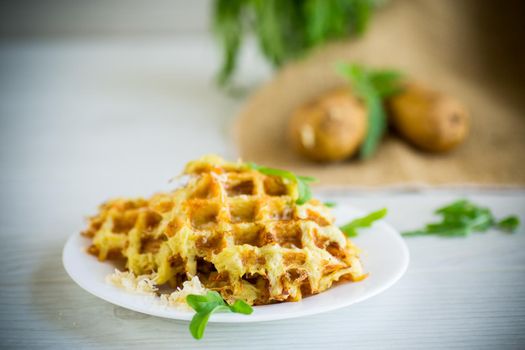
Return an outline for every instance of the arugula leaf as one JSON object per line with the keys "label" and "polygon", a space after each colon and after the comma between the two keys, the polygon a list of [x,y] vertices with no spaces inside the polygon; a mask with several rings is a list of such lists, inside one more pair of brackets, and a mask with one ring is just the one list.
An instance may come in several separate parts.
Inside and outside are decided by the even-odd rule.
{"label": "arugula leaf", "polygon": [[374,222],[381,219],[386,216],[387,212],[386,207],[377,211],[371,213],[363,217],[357,218],[346,224],[340,227],[341,231],[348,237],[355,237],[359,235],[357,229],[370,227]]}
{"label": "arugula leaf", "polygon": [[261,166],[251,162],[247,163],[248,167],[266,175],[277,176],[288,180],[297,184],[298,193],[298,197],[296,200],[296,204],[301,205],[307,202],[312,196],[311,187],[310,189],[309,183],[316,182],[317,180],[316,178],[308,176],[299,176],[289,171]]}
{"label": "arugula leaf", "polygon": [[368,159],[374,154],[379,143],[386,129],[386,115],[383,105],[383,99],[396,93],[401,89],[401,73],[391,70],[370,70],[358,64],[338,64],[337,69],[340,74],[348,80],[354,92],[362,99],[366,106],[368,111],[368,131],[359,152],[360,159]]}
{"label": "arugula leaf", "polygon": [[404,77],[402,73],[398,71],[392,70],[377,70],[369,72],[369,76],[370,82],[382,99],[389,97],[398,93],[402,90],[401,84],[400,83]]}
{"label": "arugula leaf", "polygon": [[301,205],[307,202],[312,196],[311,190],[308,184],[299,179],[297,180],[298,190],[298,197],[296,201],[296,204]]}
{"label": "arugula leaf", "polygon": [[413,231],[402,232],[403,236],[435,235],[445,237],[464,237],[473,232],[484,232],[491,228],[498,228],[505,231],[511,232],[515,231],[519,224],[519,220],[516,216],[512,216],[496,221],[491,211],[487,208],[478,206],[473,203],[466,200],[462,199],[440,208],[434,212],[441,217],[441,221],[427,224],[424,228]]}
{"label": "arugula leaf", "polygon": [[307,183],[316,182],[318,181],[318,179],[314,177],[308,176],[299,176],[301,175],[297,176],[297,178],[298,178],[302,181]]}
{"label": "arugula leaf", "polygon": [[255,163],[251,162],[247,164],[250,169],[256,170],[266,175],[276,176],[279,177],[287,179],[291,181],[296,181],[297,177],[292,172],[284,170],[272,168],[267,167],[258,165]]}
{"label": "arugula leaf", "polygon": [[255,26],[254,31],[257,37],[259,44],[261,50],[268,60],[275,66],[280,66],[285,59],[287,54],[286,49],[286,44],[285,39],[280,34],[284,29],[285,24],[277,14],[280,9],[279,0],[252,0],[253,11],[255,15],[254,22]]}
{"label": "arugula leaf", "polygon": [[382,106],[382,102],[376,93],[370,92],[365,98],[365,102],[368,106],[369,118],[369,127],[364,141],[359,151],[360,158],[365,159],[369,159],[374,154],[379,143],[386,129],[386,117]]}
{"label": "arugula leaf", "polygon": [[502,230],[509,232],[515,232],[520,223],[520,221],[518,217],[513,215],[505,218],[501,220],[497,223],[497,227]]}
{"label": "arugula leaf", "polygon": [[297,58],[309,52],[311,48],[324,44],[328,41],[353,35],[359,37],[366,29],[374,9],[382,2],[378,0],[339,0],[335,1],[317,0],[215,0],[212,13],[214,34],[222,50],[222,66],[219,76],[219,82],[222,86],[228,83],[237,66],[237,61],[244,38],[254,34],[260,50],[265,58],[272,64],[277,67],[292,59]]}
{"label": "arugula leaf", "polygon": [[213,31],[218,34],[217,38],[224,49],[223,52],[223,63],[217,77],[219,85],[225,85],[234,71],[237,64],[237,59],[239,50],[242,43],[242,35],[244,25],[241,18],[242,9],[242,5],[241,1],[235,0],[216,0],[214,4]]}
{"label": "arugula leaf", "polygon": [[216,312],[232,312],[244,314],[250,314],[253,312],[253,308],[245,302],[237,299],[233,305],[228,305],[223,299],[219,293],[215,291],[208,291],[206,295],[199,295],[191,294],[187,296],[186,300],[189,306],[193,308],[196,312],[191,321],[189,326],[190,332],[195,339],[202,339],[206,326],[211,315]]}

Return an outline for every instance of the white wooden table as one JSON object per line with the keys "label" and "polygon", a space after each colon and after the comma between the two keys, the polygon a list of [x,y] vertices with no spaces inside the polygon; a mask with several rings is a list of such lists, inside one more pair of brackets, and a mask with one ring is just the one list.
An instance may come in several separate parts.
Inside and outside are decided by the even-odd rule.
{"label": "white wooden table", "polygon": [[[0,267],[0,348],[155,348],[178,349],[194,348],[253,349],[284,348],[398,349],[457,348],[480,349],[525,349],[525,234],[523,225],[515,235],[492,232],[474,235],[466,239],[413,238],[406,240],[411,252],[411,264],[405,277],[390,290],[361,304],[320,315],[283,321],[241,325],[209,325],[203,340],[195,341],[190,336],[187,323],[160,319],[132,312],[99,300],[81,289],[68,278],[61,264],[61,250],[67,237],[82,228],[84,216],[93,212],[98,204],[109,197],[119,195],[147,195],[162,188],[168,179],[179,172],[186,161],[211,151],[232,158],[235,154],[226,130],[241,101],[226,96],[214,87],[210,78],[216,67],[216,55],[208,38],[148,41],[56,41],[2,44],[0,48]],[[391,210],[387,220],[400,230],[418,227],[431,218],[431,211],[440,205],[464,196],[492,208],[498,216],[514,213],[525,219],[525,190],[482,190],[458,188],[446,190],[407,191],[318,191],[324,198],[349,202],[365,211],[387,206]],[[254,68],[249,72],[256,81],[267,74],[265,68]]]}

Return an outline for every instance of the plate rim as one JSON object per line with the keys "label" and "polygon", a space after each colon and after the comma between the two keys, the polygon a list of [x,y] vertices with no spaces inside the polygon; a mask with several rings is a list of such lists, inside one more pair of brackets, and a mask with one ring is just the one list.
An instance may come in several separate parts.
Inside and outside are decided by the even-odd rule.
{"label": "plate rim", "polygon": [[[214,314],[210,317],[209,322],[214,323],[227,323],[264,322],[296,318],[306,316],[324,313],[347,307],[364,301],[382,293],[390,288],[398,282],[404,275],[408,268],[410,260],[410,253],[408,247],[399,232],[386,222],[382,220],[373,224],[375,226],[389,232],[394,239],[399,243],[402,257],[401,266],[386,282],[371,292],[355,298],[349,298],[347,302],[341,302],[319,308],[304,309],[293,312],[275,313],[264,315],[250,315],[250,317],[239,317],[247,315],[243,315],[228,313],[218,313]],[[83,238],[78,231],[69,236],[62,251],[62,264],[69,277],[80,287],[85,291],[108,303],[127,309],[144,314],[173,320],[188,321],[192,319],[194,312],[190,311],[180,310],[173,307],[170,311],[173,315],[167,315],[155,309],[150,309],[146,310],[139,304],[124,305],[101,292],[91,288],[81,279],[73,273],[72,268],[67,261],[68,254],[76,248],[75,241]],[[341,204],[337,207],[345,207],[355,213],[355,216],[362,215],[363,211],[346,204]],[[155,298],[152,296],[142,295],[122,290],[122,293],[133,294],[146,298]],[[307,298],[315,298],[323,295],[323,292],[316,295],[310,296]],[[256,309],[267,306],[265,305],[253,307]],[[278,304],[267,305],[275,307]]]}

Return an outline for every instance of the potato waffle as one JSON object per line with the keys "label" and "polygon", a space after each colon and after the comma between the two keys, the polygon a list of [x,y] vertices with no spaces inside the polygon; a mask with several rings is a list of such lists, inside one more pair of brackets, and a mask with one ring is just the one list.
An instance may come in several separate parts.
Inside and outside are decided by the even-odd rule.
{"label": "potato waffle", "polygon": [[113,199],[102,205],[99,214],[91,218],[85,235],[93,238],[89,251],[100,259],[124,259],[128,270],[136,275],[153,274],[157,285],[180,286],[182,282],[197,275],[206,287],[219,291],[226,301],[241,299],[256,305],[282,301],[296,301],[305,296],[321,292],[331,287],[334,282],[345,280],[358,281],[366,277],[362,270],[358,255],[359,251],[334,223],[330,210],[319,201],[312,199],[302,205],[295,204],[298,194],[297,183],[280,177],[266,175],[242,163],[229,163],[216,156],[206,156],[188,164],[184,172],[188,177],[188,184],[169,193],[156,194],[149,199]]}

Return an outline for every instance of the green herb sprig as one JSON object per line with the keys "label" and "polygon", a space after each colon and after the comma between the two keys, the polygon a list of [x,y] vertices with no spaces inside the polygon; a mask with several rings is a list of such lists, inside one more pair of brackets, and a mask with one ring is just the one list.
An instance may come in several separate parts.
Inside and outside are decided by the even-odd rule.
{"label": "green herb sprig", "polygon": [[231,305],[225,302],[219,293],[215,291],[208,291],[206,295],[199,295],[191,294],[187,296],[186,300],[189,306],[193,308],[196,312],[191,321],[189,327],[192,336],[196,339],[202,339],[206,326],[211,315],[216,312],[231,312],[249,315],[253,312],[253,308],[245,302],[241,300],[237,300]]}
{"label": "green herb sprig", "polygon": [[337,203],[336,202],[328,201],[323,203],[323,204],[325,204],[323,205],[329,208],[333,208],[337,206]]}
{"label": "green herb sprig", "polygon": [[367,108],[368,114],[368,131],[359,152],[360,159],[368,159],[374,154],[379,143],[386,129],[386,114],[383,105],[383,100],[399,92],[401,89],[402,73],[392,70],[370,70],[361,65],[355,64],[339,64],[337,67],[338,72],[348,80],[354,93],[363,100]]}
{"label": "green herb sprig", "polygon": [[312,48],[328,41],[352,35],[357,36],[362,34],[366,29],[373,10],[382,1],[376,0],[215,0],[213,8],[213,30],[222,49],[223,61],[218,77],[218,82],[222,85],[228,83],[237,66],[237,60],[244,38],[251,34],[255,35],[261,52],[270,63],[277,67],[289,60],[299,57]]}
{"label": "green herb sprig", "polygon": [[519,218],[513,215],[497,221],[489,208],[479,206],[467,200],[463,199],[452,203],[436,210],[435,213],[441,217],[441,221],[427,224],[424,228],[412,231],[403,232],[402,236],[416,236],[433,235],[445,237],[463,237],[468,235],[473,232],[484,232],[491,228],[495,228],[507,232],[515,232],[520,223]]}
{"label": "green herb sprig", "polygon": [[296,200],[296,204],[301,205],[307,202],[312,196],[311,189],[309,185],[310,183],[318,181],[316,178],[308,176],[302,176],[296,175],[292,172],[286,170],[271,168],[263,166],[258,165],[254,163],[247,163],[248,167],[266,175],[277,176],[288,180],[297,184],[298,192],[298,197]]}
{"label": "green herb sprig", "polygon": [[341,231],[348,237],[354,237],[358,236],[358,229],[371,227],[374,222],[383,218],[387,215],[387,210],[388,209],[384,208],[373,212],[363,217],[357,218],[346,224],[340,227]]}

